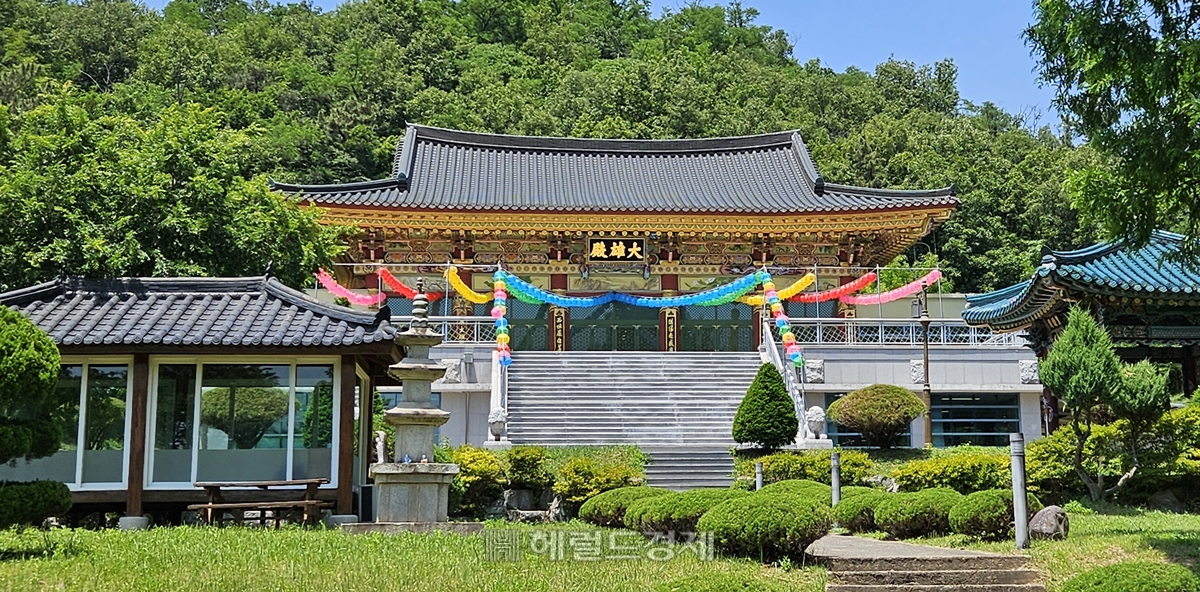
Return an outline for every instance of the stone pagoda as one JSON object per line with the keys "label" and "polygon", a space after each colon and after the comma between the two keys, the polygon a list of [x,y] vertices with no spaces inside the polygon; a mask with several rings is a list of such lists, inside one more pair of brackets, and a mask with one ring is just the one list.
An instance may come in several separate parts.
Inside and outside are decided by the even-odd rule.
{"label": "stone pagoda", "polygon": [[423,289],[423,282],[418,281],[413,304],[412,320],[408,329],[395,335],[395,343],[403,347],[406,353],[402,361],[389,367],[389,374],[403,383],[403,401],[385,412],[384,420],[395,428],[395,462],[373,464],[370,469],[378,502],[376,523],[410,527],[419,531],[434,528],[434,523],[443,523],[447,520],[449,487],[460,468],[454,464],[434,462],[434,430],[448,421],[451,414],[436,407],[431,400],[431,383],[444,375],[446,369],[429,358],[430,348],[442,342],[443,336],[429,328],[427,316],[428,301]]}

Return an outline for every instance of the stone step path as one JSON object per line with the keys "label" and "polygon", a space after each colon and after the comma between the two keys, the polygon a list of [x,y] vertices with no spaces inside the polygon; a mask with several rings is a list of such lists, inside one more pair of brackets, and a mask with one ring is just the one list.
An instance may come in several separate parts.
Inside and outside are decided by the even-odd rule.
{"label": "stone step path", "polygon": [[647,485],[679,491],[700,488],[728,488],[733,482],[734,461],[728,447],[674,446],[641,446],[642,451],[651,458],[645,469]]}
{"label": "stone step path", "polygon": [[1006,555],[965,550],[940,548],[892,541],[882,541],[845,535],[829,535],[811,544],[806,552],[831,570],[825,592],[1045,592],[1045,588],[1038,580],[1038,573],[1030,567],[1028,556]]}
{"label": "stone step path", "polygon": [[[564,445],[633,444],[644,447],[695,447],[726,450],[733,445],[731,428],[736,409],[762,363],[758,352],[545,352],[515,351],[508,376],[508,437],[515,444]],[[719,470],[709,474],[717,478],[724,477]]]}

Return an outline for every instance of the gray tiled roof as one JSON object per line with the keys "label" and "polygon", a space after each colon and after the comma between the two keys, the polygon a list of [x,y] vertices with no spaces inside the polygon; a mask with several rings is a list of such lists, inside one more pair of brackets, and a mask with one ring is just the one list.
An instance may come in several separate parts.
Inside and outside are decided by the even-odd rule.
{"label": "gray tiled roof", "polygon": [[392,177],[374,181],[328,185],[273,184],[277,189],[320,204],[391,207],[400,209],[619,212],[807,213],[957,205],[953,187],[935,190],[883,190],[831,184],[823,181],[797,131],[743,137],[681,140],[615,140],[514,136],[474,133],[410,125],[396,155]]}
{"label": "gray tiled roof", "polygon": [[124,278],[105,280],[67,279],[0,294],[0,304],[18,310],[49,334],[59,346],[117,344],[146,344],[196,346],[350,346],[392,340],[396,332],[385,312],[378,316],[319,302],[267,276],[242,278]]}

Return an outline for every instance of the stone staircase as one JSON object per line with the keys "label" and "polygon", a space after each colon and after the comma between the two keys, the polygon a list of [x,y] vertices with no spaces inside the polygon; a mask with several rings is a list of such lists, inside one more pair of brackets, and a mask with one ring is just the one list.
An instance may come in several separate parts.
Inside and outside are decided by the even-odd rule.
{"label": "stone staircase", "polygon": [[666,447],[656,446],[641,448],[651,459],[644,469],[648,485],[675,490],[683,490],[708,487],[727,488],[732,485],[734,464],[729,447]]}
{"label": "stone staircase", "polygon": [[731,425],[736,409],[761,364],[758,353],[652,352],[521,352],[514,352],[508,380],[508,437],[515,444],[568,445],[634,444],[641,446],[728,448],[732,446]]}
{"label": "stone staircase", "polygon": [[1045,592],[1045,588],[1038,580],[1038,573],[1029,566],[1029,557],[1020,555],[1006,555],[929,547],[889,541],[881,541],[836,535],[821,539],[808,552],[830,568],[826,592]]}

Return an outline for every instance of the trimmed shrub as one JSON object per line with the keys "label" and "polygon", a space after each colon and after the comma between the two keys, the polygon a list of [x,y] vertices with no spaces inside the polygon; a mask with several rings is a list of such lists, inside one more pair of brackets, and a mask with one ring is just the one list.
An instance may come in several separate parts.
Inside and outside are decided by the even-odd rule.
{"label": "trimmed shrub", "polygon": [[638,500],[672,493],[667,489],[643,486],[635,486],[610,490],[599,494],[587,500],[580,508],[578,517],[583,520],[600,526],[617,527],[624,525],[624,517],[630,504]]}
{"label": "trimmed shrub", "polygon": [[806,547],[829,532],[832,522],[832,514],[829,507],[815,500],[787,494],[769,495],[757,494],[730,500],[715,506],[703,515],[696,526],[699,531],[713,531],[714,545],[724,553],[749,557],[764,561],[785,557],[802,558]]}
{"label": "trimmed shrub", "polygon": [[1200,579],[1188,569],[1177,564],[1146,562],[1126,562],[1103,567],[1083,573],[1067,581],[1062,588],[1062,592],[1200,592]]}
{"label": "trimmed shrub", "polygon": [[937,488],[918,492],[890,494],[874,508],[874,519],[877,526],[897,538],[907,538],[950,533],[949,512],[965,497],[953,489]]}
{"label": "trimmed shrub", "polygon": [[577,457],[571,459],[561,468],[552,489],[570,502],[581,503],[600,493],[619,488],[639,485],[642,480],[641,474],[631,467],[620,464],[605,465],[589,457]]}
{"label": "trimmed shrub", "polygon": [[887,493],[882,490],[870,487],[860,486],[843,486],[840,491],[841,499],[845,499],[859,495],[865,494],[882,493]]}
{"label": "trimmed shrub", "polygon": [[504,477],[502,466],[498,456],[489,451],[468,445],[464,445],[454,449],[451,455],[453,463],[459,466],[459,472],[455,477],[455,481],[460,484],[462,492],[459,507],[450,509],[453,513],[477,516],[481,516],[490,503],[503,497]]}
{"label": "trimmed shrub", "polygon": [[732,435],[735,442],[742,443],[755,443],[766,449],[775,449],[794,442],[799,425],[794,403],[788,392],[783,378],[774,365],[769,363],[762,365],[739,406],[732,425]]}
{"label": "trimmed shrub", "polygon": [[[1013,491],[1005,489],[993,489],[973,493],[967,496],[952,508],[949,517],[950,528],[954,533],[977,537],[986,540],[999,540],[1012,537],[1014,517]],[[1040,501],[1032,494],[1027,494],[1027,520],[1043,507]]]}
{"label": "trimmed shrub", "polygon": [[839,525],[854,533],[872,532],[879,529],[874,519],[875,507],[893,495],[898,495],[875,490],[868,492],[860,493],[847,497],[839,501],[838,505],[833,507],[833,515]]}
{"label": "trimmed shrub", "polygon": [[[783,451],[765,455],[756,458],[748,457],[739,458],[735,463],[736,472],[739,477],[748,477],[753,479],[755,472],[755,462],[763,462],[764,483],[796,479],[805,479],[830,484],[831,480],[831,448],[821,450]],[[841,450],[841,479],[843,484],[857,484],[872,474],[872,463],[867,453],[856,450]]]}
{"label": "trimmed shrub", "polygon": [[826,414],[837,423],[853,431],[860,432],[868,444],[884,449],[891,448],[898,436],[906,430],[911,422],[925,412],[925,405],[917,395],[905,388],[890,385],[876,384],[852,392],[831,404]]}
{"label": "trimmed shrub", "polygon": [[23,458],[27,460],[46,457],[57,451],[62,441],[63,432],[60,417],[69,414],[61,412],[73,405],[78,405],[78,391],[56,389],[60,371],[60,356],[56,345],[50,337],[20,313],[5,306],[0,306],[0,464]]}
{"label": "trimmed shrub", "polygon": [[704,513],[715,506],[731,499],[752,495],[742,491],[731,489],[695,489],[686,492],[655,496],[635,502],[628,507],[625,516],[625,523],[628,528],[642,532],[692,532],[697,530],[697,522]]}
{"label": "trimmed shrub", "polygon": [[891,475],[901,491],[907,492],[918,491],[934,488],[949,488],[964,494],[980,491],[1008,487],[1011,481],[1011,473],[1008,456],[971,452],[908,462],[895,469]]}
{"label": "trimmed shrub", "polygon": [[33,481],[24,483],[12,482],[0,482],[0,528],[23,524],[38,526],[48,517],[60,516],[66,513],[72,506],[71,492],[64,483],[53,481]]}
{"label": "trimmed shrub", "polygon": [[823,501],[827,506],[832,504],[832,488],[825,484],[807,480],[788,480],[776,482],[766,486],[756,494],[763,495],[776,495],[785,494]]}
{"label": "trimmed shrub", "polygon": [[507,465],[505,473],[509,489],[519,489],[542,490],[552,482],[552,478],[546,468],[546,451],[544,447],[536,446],[515,446],[506,453],[505,458]]}
{"label": "trimmed shrub", "polygon": [[795,588],[786,583],[756,578],[748,575],[725,573],[708,573],[695,575],[660,583],[654,588],[654,592],[789,592]]}

